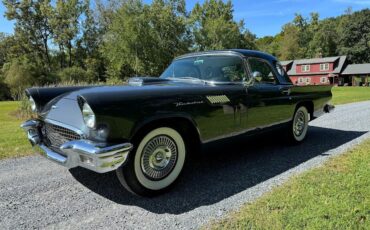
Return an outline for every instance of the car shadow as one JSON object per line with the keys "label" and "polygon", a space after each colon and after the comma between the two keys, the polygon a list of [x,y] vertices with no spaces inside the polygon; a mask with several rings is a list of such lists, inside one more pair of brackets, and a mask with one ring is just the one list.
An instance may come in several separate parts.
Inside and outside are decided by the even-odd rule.
{"label": "car shadow", "polygon": [[98,174],[82,168],[70,169],[71,173],[75,179],[92,191],[114,202],[124,205],[137,206],[155,213],[163,213],[180,214],[194,209],[198,207],[213,204],[265,181],[317,156],[324,155],[326,151],[333,149],[362,135],[367,132],[346,131],[317,127],[310,127],[308,136],[304,143],[294,146],[287,146],[280,132],[278,131],[254,137],[239,137],[206,144],[202,153],[198,155],[196,160],[188,167],[175,187],[166,194],[153,198],[137,197],[126,191],[119,183],[115,173]]}

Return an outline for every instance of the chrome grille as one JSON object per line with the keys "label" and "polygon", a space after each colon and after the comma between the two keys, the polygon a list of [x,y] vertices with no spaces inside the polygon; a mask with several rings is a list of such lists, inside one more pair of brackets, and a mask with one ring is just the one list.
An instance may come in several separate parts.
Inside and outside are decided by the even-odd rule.
{"label": "chrome grille", "polygon": [[74,131],[60,126],[48,123],[45,123],[42,131],[46,140],[48,147],[52,148],[55,151],[59,151],[59,147],[64,143],[69,141],[82,139],[81,138],[81,136]]}

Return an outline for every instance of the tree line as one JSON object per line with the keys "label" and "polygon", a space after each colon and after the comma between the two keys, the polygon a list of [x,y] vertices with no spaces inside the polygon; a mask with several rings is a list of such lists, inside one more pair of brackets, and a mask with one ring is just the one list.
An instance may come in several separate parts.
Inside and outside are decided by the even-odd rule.
{"label": "tree line", "polygon": [[297,13],[294,20],[284,25],[281,32],[275,36],[270,36],[259,38],[247,29],[243,20],[237,21],[233,16],[233,6],[231,1],[209,0],[196,4],[190,11],[186,10],[185,0],[153,0],[149,5],[140,0],[115,0],[111,1],[69,0],[2,0],[6,10],[5,15],[8,20],[14,21],[14,34],[0,33],[0,100],[18,98],[26,87],[37,85],[47,85],[83,82],[89,83],[104,82],[114,83],[121,82],[130,76],[141,75],[158,76],[174,57],[188,52],[231,48],[256,49],[271,53],[282,60],[323,56],[348,55],[349,60],[357,63],[370,62],[370,10],[366,9],[358,12],[353,12],[349,9],[340,17],[320,20],[318,13],[312,13],[309,19]]}

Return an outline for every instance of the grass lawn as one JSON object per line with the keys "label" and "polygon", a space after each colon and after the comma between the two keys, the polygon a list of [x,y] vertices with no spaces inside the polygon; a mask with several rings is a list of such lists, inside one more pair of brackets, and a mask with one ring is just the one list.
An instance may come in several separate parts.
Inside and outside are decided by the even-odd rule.
{"label": "grass lawn", "polygon": [[276,188],[271,192],[265,195],[252,204],[247,204],[238,211],[218,223],[214,223],[207,227],[214,229],[370,229],[370,139],[354,149],[349,151],[345,154],[330,160],[323,166],[309,171],[293,178],[280,187]]}
{"label": "grass lawn", "polygon": [[31,146],[27,140],[26,135],[20,127],[22,120],[18,119],[13,115],[10,114],[18,109],[19,102],[0,102],[0,159],[4,159],[4,158],[24,156],[33,153]]}
{"label": "grass lawn", "polygon": [[370,87],[333,87],[332,94],[333,92],[333,99],[332,101],[334,105],[349,103],[370,100]]}

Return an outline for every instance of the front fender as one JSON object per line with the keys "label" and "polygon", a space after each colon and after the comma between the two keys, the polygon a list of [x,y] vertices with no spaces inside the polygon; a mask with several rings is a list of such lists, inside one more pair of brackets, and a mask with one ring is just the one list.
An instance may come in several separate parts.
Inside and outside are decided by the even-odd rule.
{"label": "front fender", "polygon": [[36,103],[38,111],[42,111],[45,105],[53,99],[64,94],[75,91],[85,88],[92,87],[90,86],[74,86],[70,87],[37,87],[29,88],[25,90],[27,97],[32,97]]}
{"label": "front fender", "polygon": [[190,125],[196,132],[198,136],[199,137],[200,137],[200,133],[197,124],[193,118],[192,117],[192,116],[186,113],[166,113],[162,114],[156,114],[152,116],[148,117],[147,117],[136,122],[130,133],[130,139],[132,139],[139,131],[143,129],[149,125],[156,123],[161,123],[165,125],[172,122],[179,124]]}

